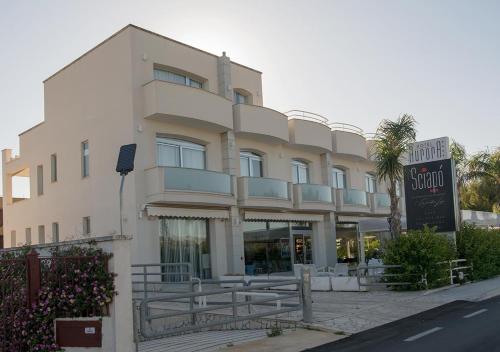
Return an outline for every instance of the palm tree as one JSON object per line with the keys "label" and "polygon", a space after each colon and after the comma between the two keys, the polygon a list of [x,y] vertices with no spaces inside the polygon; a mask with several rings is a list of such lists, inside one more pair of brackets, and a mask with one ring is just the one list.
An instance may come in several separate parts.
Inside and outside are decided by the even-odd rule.
{"label": "palm tree", "polygon": [[400,197],[396,194],[398,185],[402,185],[403,173],[403,165],[402,160],[408,149],[409,144],[415,141],[416,133],[416,122],[413,116],[408,114],[403,114],[395,121],[387,120],[383,120],[377,129],[375,143],[375,154],[377,177],[379,181],[384,180],[388,186],[388,191],[390,198],[390,218],[389,218],[391,237],[395,238],[399,236],[401,232],[401,214],[398,206]]}

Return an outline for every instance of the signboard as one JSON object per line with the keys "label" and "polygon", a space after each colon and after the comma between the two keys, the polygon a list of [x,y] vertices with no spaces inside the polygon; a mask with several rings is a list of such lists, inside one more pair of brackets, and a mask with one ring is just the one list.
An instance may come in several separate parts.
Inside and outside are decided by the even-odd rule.
{"label": "signboard", "polygon": [[406,205],[407,226],[408,230],[413,230],[422,229],[424,225],[433,226],[437,226],[437,232],[452,232],[456,230],[455,218],[454,181],[454,170],[451,159],[441,160],[408,165],[404,166],[404,178]]}
{"label": "signboard", "polygon": [[420,164],[421,163],[441,160],[450,159],[449,140],[447,136],[439,138],[428,140],[412,143],[409,147],[408,155],[407,155],[405,164],[408,165]]}

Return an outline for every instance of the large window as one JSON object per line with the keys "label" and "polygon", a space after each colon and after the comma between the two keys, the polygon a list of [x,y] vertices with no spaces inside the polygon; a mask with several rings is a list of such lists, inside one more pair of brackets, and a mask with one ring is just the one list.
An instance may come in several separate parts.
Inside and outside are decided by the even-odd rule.
{"label": "large window", "polygon": [[205,147],[201,145],[181,140],[161,137],[157,137],[157,157],[158,166],[165,166],[180,167],[200,169],[205,169]]}
{"label": "large window", "polygon": [[262,157],[254,153],[241,151],[240,154],[240,176],[262,177]]}
{"label": "large window", "polygon": [[245,265],[245,274],[252,275],[289,272],[293,271],[293,264],[309,264],[313,263],[312,252],[312,228],[310,223],[271,222],[259,221],[246,221],[243,223],[244,239]]}
{"label": "large window", "polygon": [[[211,278],[210,252],[209,247],[208,224],[207,220],[189,219],[181,219],[163,218],[160,222],[160,255],[162,263],[190,263],[193,271],[193,276],[202,279],[207,279]],[[171,280],[175,281],[175,275],[165,275],[163,279],[167,281]],[[169,272],[180,272],[181,267],[175,268]],[[186,270],[185,266],[181,269]]]}
{"label": "large window", "polygon": [[202,88],[203,85],[201,81],[192,78],[188,76],[161,69],[154,69],[154,78],[157,80],[161,80],[193,87],[198,88]]}
{"label": "large window", "polygon": [[367,174],[366,173],[365,178],[366,191],[370,193],[376,193],[377,191],[377,185],[376,176],[375,176],[371,174]]}
{"label": "large window", "polygon": [[81,155],[82,173],[82,177],[86,177],[89,176],[89,141],[85,141],[81,143]]}
{"label": "large window", "polygon": [[337,168],[332,168],[332,184],[334,188],[342,189],[346,188],[346,174],[344,170]]}
{"label": "large window", "polygon": [[307,163],[301,161],[295,160],[293,160],[291,164],[292,178],[292,180],[294,184],[301,183],[309,183],[309,172]]}

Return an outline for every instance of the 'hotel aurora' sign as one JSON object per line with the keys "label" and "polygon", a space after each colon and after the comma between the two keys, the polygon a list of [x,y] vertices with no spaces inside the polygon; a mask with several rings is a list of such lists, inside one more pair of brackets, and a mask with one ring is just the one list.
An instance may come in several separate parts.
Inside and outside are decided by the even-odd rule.
{"label": "'hotel aurora' sign", "polygon": [[448,137],[443,137],[424,141],[416,142],[410,145],[405,165],[409,165],[446,159],[450,159],[449,141]]}

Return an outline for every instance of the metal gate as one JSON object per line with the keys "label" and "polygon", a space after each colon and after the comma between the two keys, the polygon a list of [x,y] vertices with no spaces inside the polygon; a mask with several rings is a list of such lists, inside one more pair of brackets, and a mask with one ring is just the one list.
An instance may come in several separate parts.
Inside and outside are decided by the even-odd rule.
{"label": "metal gate", "polygon": [[188,281],[166,282],[158,283],[158,279],[152,283],[162,288],[148,286],[141,282],[135,281],[134,320],[136,341],[138,342],[198,331],[232,329],[269,328],[269,324],[292,317],[295,322],[302,320],[309,323],[312,319],[312,308],[310,278],[310,272],[305,270],[301,279],[292,277],[288,280],[253,280],[247,282],[243,280],[201,280],[194,278]]}

